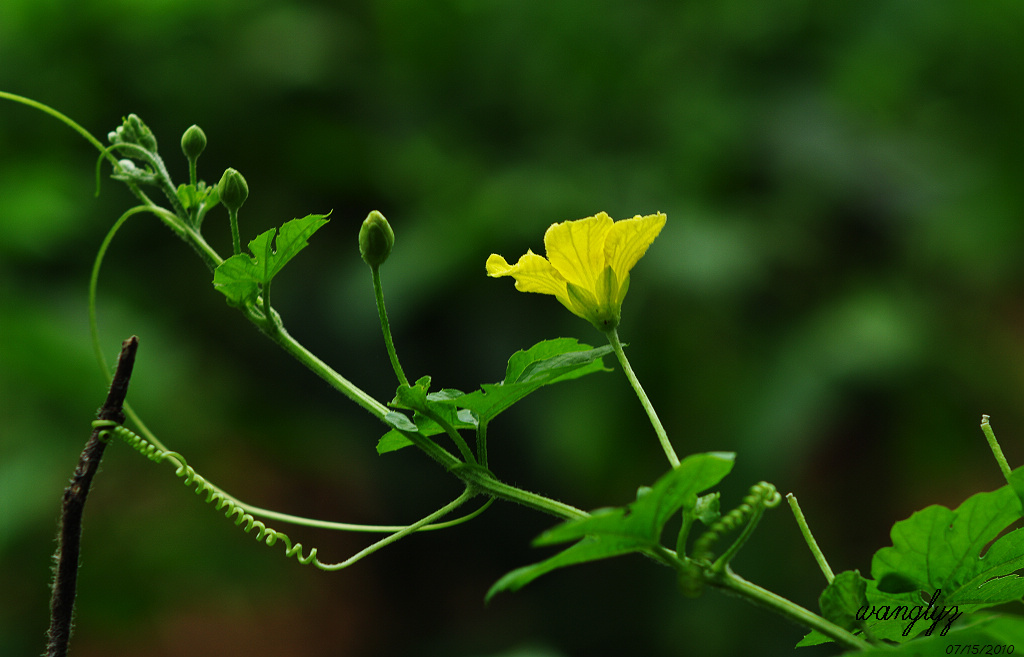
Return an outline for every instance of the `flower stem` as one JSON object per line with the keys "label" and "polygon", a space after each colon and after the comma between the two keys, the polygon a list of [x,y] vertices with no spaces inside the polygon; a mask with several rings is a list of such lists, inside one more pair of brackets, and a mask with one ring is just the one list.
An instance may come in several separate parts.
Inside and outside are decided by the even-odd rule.
{"label": "flower stem", "polygon": [[237,208],[229,208],[229,217],[232,239],[233,254],[238,256],[241,252],[241,248],[237,214],[238,214]]}
{"label": "flower stem", "polygon": [[823,553],[816,542],[811,532],[797,500],[793,493],[788,493],[786,497],[803,536],[809,548],[817,562],[828,583],[831,584],[834,579],[834,574]]}
{"label": "flower stem", "polygon": [[379,266],[371,267],[376,302],[383,334],[387,351],[396,376],[401,384],[408,386],[408,380],[399,362],[396,350],[393,341],[389,321],[387,316],[379,270]]}
{"label": "flower stem", "polygon": [[607,337],[626,376],[637,395],[650,420],[668,460],[673,468],[678,467],[680,461],[669,440],[666,432],[654,408],[632,369],[625,354],[617,333],[617,329],[614,328],[606,332]]}

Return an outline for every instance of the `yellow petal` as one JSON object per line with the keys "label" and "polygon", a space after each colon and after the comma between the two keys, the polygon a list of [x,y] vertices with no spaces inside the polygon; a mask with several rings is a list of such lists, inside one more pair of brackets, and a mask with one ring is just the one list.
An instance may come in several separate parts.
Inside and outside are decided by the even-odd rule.
{"label": "yellow petal", "polygon": [[493,254],[487,259],[486,268],[488,275],[492,277],[513,276],[516,282],[515,286],[517,290],[524,292],[531,292],[554,295],[565,305],[568,301],[565,281],[546,259],[528,250],[515,265],[509,265],[503,257]]}
{"label": "yellow petal", "polygon": [[544,239],[548,259],[553,267],[567,281],[594,293],[598,277],[606,267],[605,254],[605,240],[614,222],[606,213],[601,212],[594,216],[574,221],[569,221],[555,224],[549,227],[545,234]]}
{"label": "yellow petal", "polygon": [[641,216],[615,222],[609,231],[604,246],[604,254],[608,264],[612,267],[620,284],[625,281],[629,272],[646,252],[665,224],[667,216],[661,212],[653,215]]}

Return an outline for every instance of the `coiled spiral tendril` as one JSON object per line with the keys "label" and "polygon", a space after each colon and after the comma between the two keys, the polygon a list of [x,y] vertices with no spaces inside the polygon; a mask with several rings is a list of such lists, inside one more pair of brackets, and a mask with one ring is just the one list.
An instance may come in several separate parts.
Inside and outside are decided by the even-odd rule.
{"label": "coiled spiral tendril", "polygon": [[287,534],[268,527],[248,513],[236,502],[196,472],[179,453],[158,448],[128,429],[114,422],[105,420],[95,420],[92,427],[109,427],[101,431],[101,438],[108,439],[112,433],[150,460],[159,463],[170,460],[176,464],[175,475],[182,479],[186,487],[193,487],[197,495],[206,494],[205,502],[213,505],[217,511],[224,509],[224,516],[230,520],[233,516],[236,527],[244,524],[243,532],[250,534],[256,529],[255,539],[270,547],[280,541],[284,544],[286,558],[295,557],[300,564],[307,565],[311,564],[323,570],[337,570],[346,566],[347,562],[336,564],[324,564],[317,557],[317,549],[312,547],[307,555],[303,556],[301,543],[293,543]]}
{"label": "coiled spiral tendril", "polygon": [[[693,556],[685,561],[679,573],[678,583],[684,595],[691,597],[697,597],[702,593],[707,573],[715,570],[711,563],[714,556],[713,549],[723,534],[739,528],[748,523],[756,523],[765,509],[777,506],[781,501],[781,496],[772,484],[763,481],[752,486],[740,505],[714,522],[694,543]],[[735,545],[726,552],[726,556],[719,560],[725,565],[745,539],[742,534]]]}
{"label": "coiled spiral tendril", "polygon": [[781,501],[781,496],[772,484],[763,481],[752,486],[740,505],[713,523],[710,528],[697,539],[694,545],[694,560],[710,560],[714,546],[724,533],[735,530],[749,521],[754,514],[755,510],[760,511],[777,506]]}

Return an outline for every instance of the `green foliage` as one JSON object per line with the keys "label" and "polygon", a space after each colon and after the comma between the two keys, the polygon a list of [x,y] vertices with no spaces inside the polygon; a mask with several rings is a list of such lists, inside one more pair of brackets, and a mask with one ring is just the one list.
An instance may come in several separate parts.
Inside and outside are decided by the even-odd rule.
{"label": "green foliage", "polygon": [[[1024,483],[1024,467],[1011,472],[1010,483],[994,491],[975,494],[954,510],[940,505],[931,505],[894,524],[891,534],[894,545],[877,550],[872,561],[872,580],[865,580],[855,571],[841,572],[821,596],[820,603],[824,616],[850,630],[860,621],[866,621],[866,631],[870,636],[902,643],[922,634],[927,635],[940,631],[961,615],[1024,598],[1024,578],[1014,574],[1024,566],[1024,529],[1005,531],[1022,517],[1022,507],[1018,492]],[[813,632],[797,645],[812,645],[825,639]],[[1018,644],[1024,640],[1023,633],[1017,637]]]}
{"label": "green foliage", "polygon": [[574,545],[546,560],[511,571],[495,583],[487,593],[487,600],[502,591],[515,591],[548,572],[562,567],[655,548],[660,545],[662,531],[669,518],[683,508],[695,508],[698,493],[716,484],[726,476],[733,466],[734,454],[717,452],[692,455],[684,459],[679,466],[662,477],[649,489],[642,489],[635,501],[627,506],[596,511],[590,517],[566,522],[543,533],[534,542],[535,546],[549,545],[578,540]]}
{"label": "green foliage", "polygon": [[483,423],[489,421],[518,401],[545,385],[571,380],[598,371],[611,371],[603,365],[602,357],[612,352],[611,346],[595,348],[579,343],[574,338],[559,338],[543,341],[526,350],[517,351],[509,360],[504,380],[496,384],[483,384],[480,390],[469,393],[456,401],[460,407],[472,410]]}
{"label": "green foliage", "polygon": [[195,217],[194,224],[200,225],[206,213],[220,202],[219,193],[219,185],[209,186],[203,181],[198,181],[195,185],[189,184],[180,184],[177,189],[177,196],[184,209]]}
{"label": "green foliage", "polygon": [[327,215],[312,215],[289,221],[278,229],[274,228],[265,231],[249,242],[248,247],[253,255],[237,254],[223,261],[217,268],[214,275],[214,287],[226,296],[229,303],[238,306],[254,303],[258,294],[269,285],[272,280],[290,260],[308,245],[307,239],[328,221]]}
{"label": "green foliage", "polygon": [[[733,590],[815,628],[799,645],[835,640],[848,647],[868,645],[852,631],[872,640],[904,643],[921,635],[930,637],[943,620],[940,636],[950,633],[954,621],[967,616],[952,636],[965,641],[981,636],[1020,641],[1022,623],[971,613],[1024,598],[1024,580],[1015,573],[1024,566],[1024,530],[1007,531],[1022,516],[1024,469],[1011,473],[1001,460],[1010,483],[994,492],[975,494],[954,511],[934,504],[893,525],[893,545],[875,553],[870,581],[855,571],[840,572],[819,597],[820,617],[737,577],[727,566],[749,537],[764,510],[780,500],[775,487],[764,482],[753,487],[741,505],[722,516],[717,491],[698,498],[698,494],[720,482],[731,470],[735,455],[718,451],[692,455],[680,462],[669,445],[666,452],[673,468],[650,487],[639,487],[634,503],[590,513],[501,482],[486,468],[486,425],[500,413],[539,388],[605,369],[601,358],[614,351],[665,445],[665,431],[632,373],[614,330],[610,335],[611,346],[595,349],[570,338],[543,341],[510,357],[504,380],[468,394],[449,388],[430,393],[431,377],[425,375],[410,386],[394,360],[400,383],[390,407],[413,412],[412,417],[385,408],[278,331],[272,337],[325,379],[394,428],[378,442],[379,454],[415,444],[466,483],[461,496],[416,523],[402,527],[345,562],[322,564],[283,534],[267,528],[240,504],[194,473],[181,457],[118,427],[122,435],[142,453],[178,462],[177,473],[240,524],[268,545],[284,541],[287,555],[329,570],[342,568],[371,552],[420,529],[450,526],[463,520],[433,524],[476,494],[518,502],[569,520],[545,532],[533,542],[539,546],[574,543],[546,560],[509,572],[489,589],[487,599],[502,591],[515,591],[556,568],[639,552],[675,568],[684,593],[696,596],[706,584]],[[196,137],[182,148],[190,161],[190,184],[174,187],[157,153],[156,137],[136,115],[130,115],[111,136],[112,145],[103,155],[116,151],[128,157],[116,163],[113,177],[125,181],[143,204],[125,213],[114,228],[135,211],[152,211],[209,261],[217,262],[213,283],[231,305],[251,307],[262,294],[262,313],[246,313],[260,328],[269,327],[262,320],[280,321],[268,302],[271,280],[308,244],[307,239],[328,221],[327,215],[309,215],[264,232],[249,242],[250,256],[240,253],[236,214],[249,192],[243,177],[230,168],[216,189],[197,181],[193,165],[201,150]],[[219,202],[228,208],[235,255],[222,261],[196,231],[206,210]],[[375,291],[380,295],[377,267],[390,252],[394,237],[382,215],[372,212],[359,237],[361,254],[373,268]],[[674,552],[661,544],[664,526],[682,511],[682,523]],[[134,186],[155,183],[167,196],[174,210],[158,207]],[[723,533],[743,527],[741,535],[713,562],[712,548]],[[685,556],[687,531],[698,520],[710,527],[695,543],[693,557]],[[432,442],[431,435],[447,433],[462,453],[462,462]],[[458,431],[476,429],[478,442],[476,458]],[[355,531],[381,531],[381,527],[347,525]],[[899,652],[916,651],[931,638]],[[299,519],[306,524],[322,525],[319,521]],[[389,354],[396,356],[388,338]]]}
{"label": "green foliage", "polygon": [[885,645],[862,651],[842,653],[847,656],[870,657],[919,657],[935,655],[1012,654],[1006,649],[1011,646],[1018,650],[1024,640],[1024,621],[1021,617],[1008,615],[990,615],[980,614],[968,623],[943,635],[938,633],[896,646]]}
{"label": "green foliage", "polygon": [[[869,517],[905,517],[905,496],[935,495],[950,478],[970,486],[980,468],[959,423],[981,403],[1011,426],[1021,426],[1018,307],[1022,242],[1019,120],[1024,102],[1019,51],[1020,3],[762,3],[619,3],[594,11],[591,3],[281,3],[254,13],[249,5],[196,1],[81,4],[68,21],[59,3],[15,0],[4,5],[0,42],[5,87],[45,96],[93,127],[138,107],[167,148],[193,119],[217,135],[215,158],[234,152],[250,179],[274,180],[273,203],[287,209],[320,198],[337,207],[383,206],[409,229],[409,245],[443,231],[446,257],[405,261],[392,282],[394,299],[432,297],[397,316],[399,332],[439,353],[461,338],[462,316],[428,324],[425,309],[473,299],[478,317],[492,317],[507,299],[470,286],[478,258],[500,240],[526,240],[535,228],[587,205],[627,210],[640,197],[674,213],[673,248],[647,263],[656,286],[635,299],[637,309],[657,309],[657,321],[642,325],[659,348],[658,368],[643,375],[648,390],[665,395],[706,450],[720,439],[781,480],[799,478],[806,496],[892,481],[875,504],[849,504],[816,520],[825,536],[848,536]],[[13,110],[3,115],[3,263],[7,320],[67,311],[82,282],[75,258],[95,240],[99,217],[116,217],[117,195],[79,203],[70,178],[76,142]],[[26,426],[9,432],[4,462],[26,450],[52,449],[51,471],[61,471],[61,443],[75,435],[71,409],[85,394],[41,394],[67,377],[65,365],[33,367],[26,376],[7,365],[36,352],[7,332],[3,378],[11,418]],[[781,635],[735,631],[737,621],[686,613],[671,630],[660,630],[652,613],[629,637],[649,644],[616,654],[672,654],[666,637],[706,623],[710,654],[746,654]],[[352,371],[377,390],[392,384],[363,357],[380,338],[365,330],[337,336],[341,312],[306,303],[288,318],[321,344],[344,343]],[[611,438],[588,445],[594,470],[638,471],[643,457]],[[226,366],[188,390],[203,399],[252,389],[248,370]],[[195,290],[167,277],[148,282],[162,326],[168,309],[189,304]],[[544,462],[548,433],[560,429],[554,404],[535,407],[539,439],[518,444],[525,462]],[[489,322],[499,340],[460,343],[462,358],[494,363],[519,326]],[[322,462],[304,441],[292,441],[288,457],[273,461],[282,478],[308,472]],[[120,338],[113,311],[153,312],[112,285],[105,292],[107,336]],[[179,257],[180,245],[149,240],[150,230],[118,239],[122,255],[143,247],[156,258]],[[11,572],[7,625],[39,634],[23,617],[25,580]],[[823,450],[857,450],[867,433],[875,435],[862,459],[834,460],[826,477],[814,472]],[[622,426],[625,402],[609,395],[588,401],[608,426]],[[595,577],[591,588],[575,592],[584,618],[600,613],[602,581]],[[297,421],[287,403],[260,408],[262,424],[279,427]],[[186,336],[200,353],[217,353],[222,332],[205,330]],[[304,427],[327,426],[337,408],[305,408]],[[70,350],[66,316],[47,342],[49,351]],[[161,599],[159,578],[137,578],[146,602]],[[13,560],[38,536],[12,529]],[[856,563],[855,543],[832,545],[838,563]],[[553,639],[565,654],[589,654],[575,638]],[[233,558],[231,542],[209,547],[212,561]],[[125,604],[124,598],[99,587],[98,604]],[[50,527],[52,511],[41,504],[35,527]],[[348,308],[361,287],[356,281],[336,305]],[[338,584],[324,577],[319,595],[337,595]],[[169,605],[149,618],[177,617],[183,609]],[[267,503],[292,502],[269,486]],[[792,584],[820,574],[793,569]],[[139,636],[162,636],[157,629],[138,623]],[[541,331],[549,316],[538,314],[527,325]],[[298,636],[309,629],[301,619],[290,625]],[[128,475],[111,467],[111,485]],[[443,625],[465,633],[453,616]],[[393,599],[395,618],[408,611]]]}
{"label": "green foliage", "polygon": [[422,414],[426,408],[444,418],[455,428],[474,428],[489,421],[516,402],[544,386],[574,379],[599,371],[609,371],[603,364],[601,358],[611,352],[611,347],[593,348],[572,338],[557,338],[543,341],[525,350],[517,351],[509,358],[505,379],[498,384],[483,384],[481,390],[466,394],[449,388],[436,393],[427,393],[431,378],[423,377],[412,386],[400,386],[391,406],[416,411],[412,421],[398,413],[390,413],[385,420],[395,428],[388,432],[378,441],[377,450],[381,455],[413,444],[400,431],[419,431],[428,437],[444,431],[439,424]]}
{"label": "green foliage", "polygon": [[442,433],[446,430],[436,421],[424,413],[429,412],[456,429],[473,429],[477,427],[477,421],[468,410],[459,410],[449,402],[463,394],[459,391],[448,388],[434,393],[428,393],[431,378],[424,375],[411,386],[407,385],[399,386],[395,398],[391,403],[392,407],[415,411],[411,422],[406,415],[395,412],[388,413],[384,418],[385,422],[395,428],[388,432],[378,441],[377,448],[378,455],[394,451],[413,444],[402,432],[418,432],[428,437]]}
{"label": "green foliage", "polygon": [[824,617],[847,630],[852,630],[858,627],[857,612],[867,603],[866,592],[866,581],[860,575],[858,571],[845,571],[838,574],[819,597],[819,606]]}
{"label": "green foliage", "polygon": [[[1024,567],[1024,530],[1018,529],[1000,536],[1007,527],[1021,518],[1022,507],[1014,487],[1007,485],[994,491],[975,494],[954,510],[938,505],[932,505],[895,524],[891,533],[893,545],[877,551],[872,561],[873,586],[868,586],[868,603],[877,607],[888,605],[919,605],[923,594],[926,598],[941,590],[935,605],[956,606],[959,612],[966,613],[1024,598],[1024,579],[1013,573]],[[893,634],[895,623],[877,620],[868,629],[878,636],[899,640],[903,638],[902,632]],[[1018,483],[1024,475],[1024,469],[1017,469],[1010,477]]]}

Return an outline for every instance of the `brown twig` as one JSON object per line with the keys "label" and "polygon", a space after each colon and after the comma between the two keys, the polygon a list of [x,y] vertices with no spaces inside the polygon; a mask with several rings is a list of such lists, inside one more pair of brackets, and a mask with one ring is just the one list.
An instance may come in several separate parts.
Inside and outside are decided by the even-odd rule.
{"label": "brown twig", "polygon": [[[90,487],[106,446],[106,441],[100,437],[102,427],[96,427],[93,431],[82,452],[72,478],[63,495],[60,531],[57,550],[54,556],[55,572],[51,603],[51,620],[48,634],[47,657],[63,657],[67,655],[72,626],[84,506]],[[132,372],[138,345],[138,338],[133,336],[123,342],[117,365],[106,401],[98,412],[98,419],[112,421],[120,424],[124,422],[123,406]]]}

